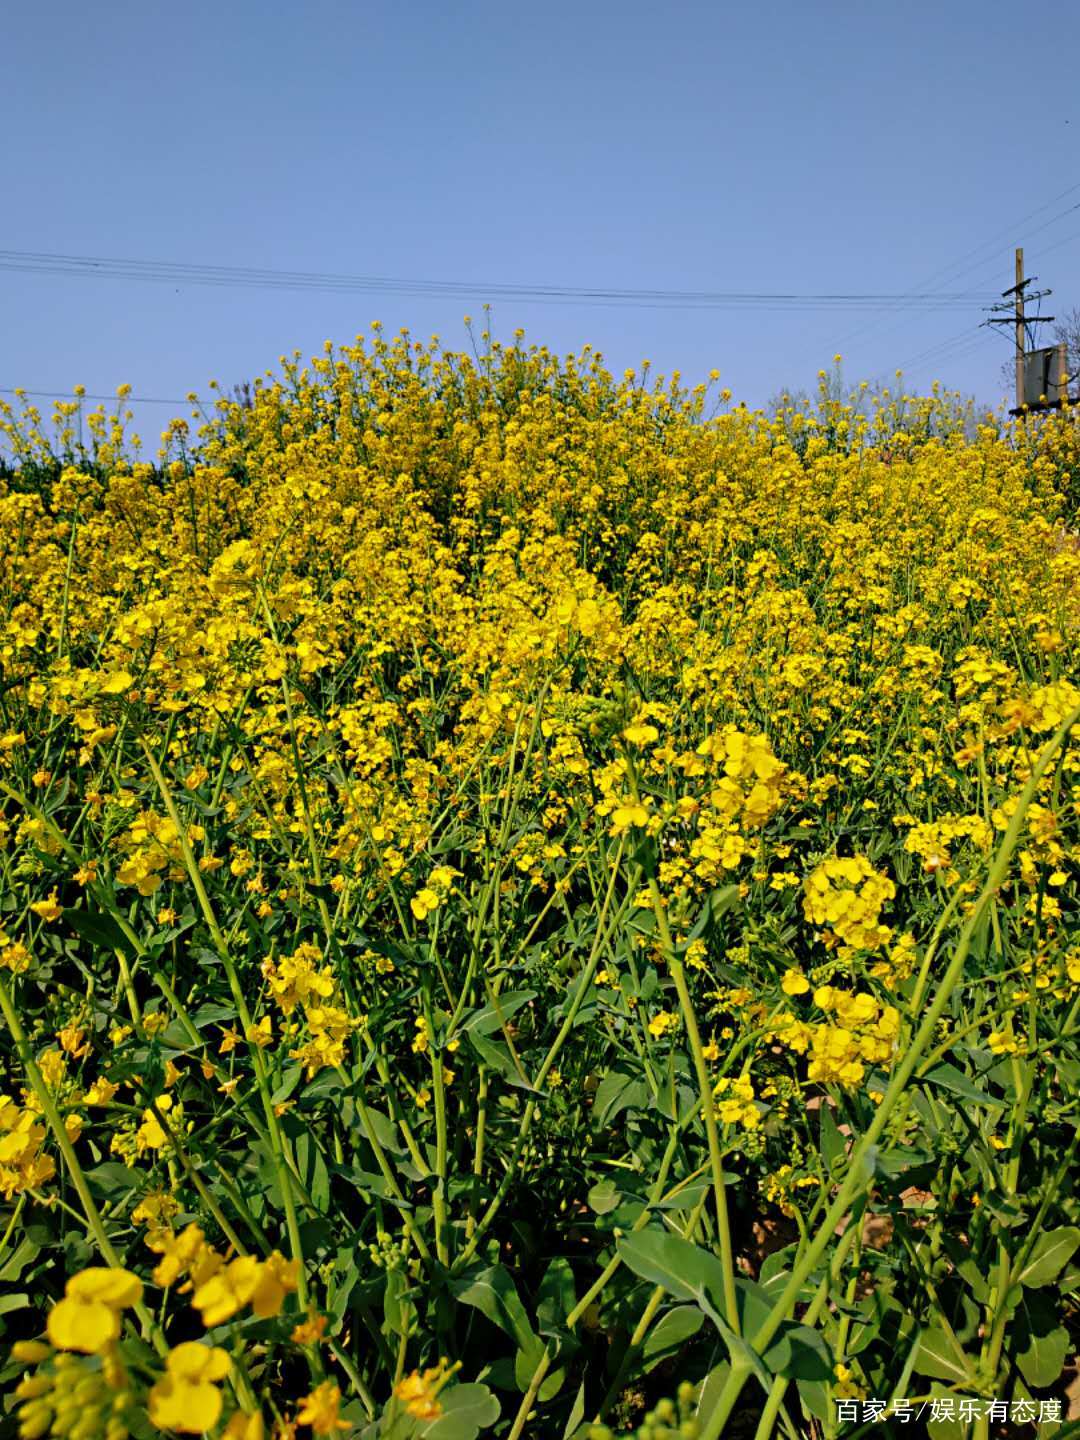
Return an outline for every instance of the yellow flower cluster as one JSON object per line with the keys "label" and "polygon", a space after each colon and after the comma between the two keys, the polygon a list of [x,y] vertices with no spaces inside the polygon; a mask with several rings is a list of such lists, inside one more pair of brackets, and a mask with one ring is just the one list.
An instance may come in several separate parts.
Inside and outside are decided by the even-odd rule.
{"label": "yellow flower cluster", "polygon": [[422,1372],[414,1371],[402,1378],[394,1387],[394,1396],[403,1402],[407,1413],[420,1420],[435,1420],[442,1414],[443,1407],[438,1399],[439,1392],[459,1367],[460,1361],[452,1365],[443,1357],[436,1366],[427,1368]]}
{"label": "yellow flower cluster", "polygon": [[424,920],[442,904],[450,893],[455,879],[460,877],[461,872],[449,866],[438,866],[431,871],[426,884],[409,902],[413,915],[419,920]]}
{"label": "yellow flower cluster", "polygon": [[[351,1017],[337,1001],[337,987],[329,968],[321,968],[322,954],[314,944],[303,943],[289,956],[284,957],[277,963],[267,959],[262,968],[272,998],[285,1016],[291,1016],[298,1007],[302,1008],[308,1035],[303,1044],[288,1053],[301,1062],[309,1079],[326,1066],[339,1067],[344,1063],[346,1040],[364,1020]],[[269,1038],[269,1017],[264,1017]]]}
{"label": "yellow flower cluster", "polygon": [[42,1152],[48,1133],[37,1111],[19,1106],[9,1097],[0,1095],[0,1193],[8,1200],[24,1191],[36,1189],[54,1177],[56,1169],[54,1158]]}
{"label": "yellow flower cluster", "polygon": [[[123,1311],[140,1303],[144,1286],[137,1276],[119,1267],[90,1267],[68,1278],[64,1297],[49,1310],[46,1328],[48,1340],[19,1342],[13,1347],[12,1359],[38,1368],[18,1385],[20,1440],[39,1440],[47,1433],[83,1440],[125,1440],[135,1423],[136,1393],[117,1346],[121,1333]],[[192,1302],[208,1328],[226,1321],[249,1303],[258,1319],[278,1315],[286,1294],[296,1290],[297,1265],[274,1251],[265,1262],[244,1256],[227,1263],[206,1245],[198,1228],[190,1226],[178,1244],[164,1246],[161,1235],[150,1238],[151,1248],[169,1251],[154,1277],[167,1285],[185,1268],[195,1267],[192,1284],[199,1284]],[[196,1341],[183,1341],[166,1351],[164,1372],[156,1376],[144,1396],[146,1414],[157,1429],[199,1436],[213,1429],[221,1417],[225,1401],[219,1383],[229,1375],[233,1363],[226,1350]],[[338,1388],[326,1385],[306,1397],[299,1419],[324,1435],[344,1426],[337,1425]],[[262,1440],[264,1429],[261,1412],[236,1409],[224,1431],[229,1440]],[[78,1356],[94,1357],[98,1368],[88,1368]]]}
{"label": "yellow flower cluster", "polygon": [[896,886],[887,876],[875,870],[866,857],[859,855],[850,858],[834,857],[825,860],[807,877],[804,899],[804,913],[808,921],[830,933],[851,950],[872,950],[888,943],[893,931],[878,921],[882,906],[896,895]]}
{"label": "yellow flower cluster", "polygon": [[797,1175],[791,1164],[783,1164],[775,1171],[764,1177],[761,1183],[761,1191],[767,1201],[777,1205],[784,1216],[793,1217],[795,1213],[794,1194],[795,1190],[802,1188],[818,1189],[821,1183],[815,1176],[806,1174]]}
{"label": "yellow flower cluster", "polygon": [[286,1295],[297,1290],[299,1268],[297,1260],[287,1260],[276,1249],[264,1261],[245,1255],[228,1260],[208,1243],[201,1228],[192,1222],[178,1235],[167,1225],[148,1230],[145,1244],[161,1258],[153,1273],[155,1283],[167,1289],[183,1277],[188,1277],[180,1292],[193,1292],[192,1305],[199,1311],[205,1326],[211,1328],[228,1320],[249,1304],[257,1318],[267,1318],[279,1314]]}
{"label": "yellow flower cluster", "polygon": [[287,1260],[276,1250],[263,1262],[249,1256],[237,1257],[226,1264],[207,1280],[196,1288],[191,1303],[200,1312],[204,1326],[210,1328],[223,1323],[249,1304],[254,1314],[260,1319],[278,1315],[286,1295],[297,1290],[298,1264],[297,1260]]}
{"label": "yellow flower cluster", "polygon": [[661,1011],[649,1021],[648,1026],[649,1033],[655,1038],[661,1038],[670,1031],[678,1028],[680,1022],[678,1016],[671,1012]]}
{"label": "yellow flower cluster", "polygon": [[752,1080],[748,1073],[734,1078],[722,1076],[713,1087],[716,1117],[724,1124],[739,1124],[749,1130],[757,1129],[761,1121],[761,1113],[757,1108]]}
{"label": "yellow flower cluster", "polygon": [[900,1013],[894,1006],[883,1006],[869,992],[854,993],[826,985],[815,990],[812,998],[815,1005],[831,1018],[823,1023],[806,1022],[789,1013],[781,1013],[768,1028],[769,1034],[797,1053],[810,1056],[806,1079],[823,1084],[836,1083],[853,1088],[864,1078],[866,1063],[888,1068],[893,1063],[900,1029]]}
{"label": "yellow flower cluster", "polygon": [[913,822],[904,843],[904,851],[921,857],[925,872],[931,874],[944,870],[946,879],[954,884],[961,878],[954,868],[951,847],[957,840],[970,839],[980,854],[986,854],[992,846],[992,829],[985,819],[978,815],[951,816],[946,814],[933,821]]}
{"label": "yellow flower cluster", "polygon": [[268,984],[272,999],[285,1016],[290,1016],[298,1005],[317,1005],[333,996],[335,989],[334,978],[328,968],[319,969],[323,957],[317,946],[302,942],[291,955],[283,957],[276,963],[271,960],[264,962],[262,973]]}
{"label": "yellow flower cluster", "polygon": [[[171,818],[148,811],[139,816],[120,837],[118,844],[126,856],[116,869],[117,884],[136,887],[140,895],[149,896],[156,892],[167,877],[174,880],[183,879],[182,856],[179,834]],[[206,833],[201,826],[193,824],[188,829],[189,839],[202,839]]]}

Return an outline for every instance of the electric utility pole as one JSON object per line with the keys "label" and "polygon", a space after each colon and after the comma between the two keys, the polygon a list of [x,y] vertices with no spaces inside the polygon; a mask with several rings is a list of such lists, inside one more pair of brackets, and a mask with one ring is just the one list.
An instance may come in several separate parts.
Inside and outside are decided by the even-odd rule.
{"label": "electric utility pole", "polygon": [[1026,336],[1024,290],[1025,286],[1023,252],[1022,246],[1015,250],[1015,334],[1016,348],[1015,371],[1015,402],[1018,409],[1024,403],[1024,361]]}
{"label": "electric utility pole", "polygon": [[1028,326],[1052,321],[1055,316],[1027,316],[1025,299],[1037,300],[1052,294],[1049,290],[1028,293],[1027,288],[1037,277],[1024,277],[1024,252],[1022,246],[1015,249],[1015,285],[1001,294],[1006,303],[1012,296],[1013,304],[1004,303],[991,306],[992,315],[984,324],[995,325],[1010,324],[1014,326],[1015,340],[1015,376],[1016,410],[1012,413],[1019,413],[1025,404],[1025,359],[1027,351]]}

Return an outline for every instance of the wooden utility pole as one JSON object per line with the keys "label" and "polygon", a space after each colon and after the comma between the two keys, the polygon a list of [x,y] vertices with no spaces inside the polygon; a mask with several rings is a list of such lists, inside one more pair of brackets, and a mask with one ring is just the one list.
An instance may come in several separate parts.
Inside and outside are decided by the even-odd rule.
{"label": "wooden utility pole", "polygon": [[[1027,326],[1051,323],[1055,317],[1036,314],[1028,318],[1026,312],[1026,299],[1038,301],[1053,292],[1046,290],[1028,292],[1028,287],[1036,277],[1025,278],[1024,273],[1024,249],[1018,246],[1015,251],[1015,285],[1002,293],[1002,302],[989,308],[993,312],[984,324],[990,325],[1013,326],[1015,331],[1015,407],[1010,413],[1018,417],[1026,410],[1042,410],[1050,407],[1050,396],[1025,406],[1025,373]],[[1049,350],[1037,351],[1032,354],[1049,357]],[[1053,378],[1047,380],[1047,389],[1053,389]],[[1014,297],[1012,305],[1008,304],[1010,296]]]}
{"label": "wooden utility pole", "polygon": [[1015,330],[1016,350],[1015,371],[1016,406],[1019,410],[1024,405],[1024,361],[1026,336],[1025,325],[1023,248],[1017,248],[1015,252]]}

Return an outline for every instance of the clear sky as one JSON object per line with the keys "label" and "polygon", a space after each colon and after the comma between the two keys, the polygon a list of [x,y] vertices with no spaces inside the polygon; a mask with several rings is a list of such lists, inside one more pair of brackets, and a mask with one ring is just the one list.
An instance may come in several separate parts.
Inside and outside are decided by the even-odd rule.
{"label": "clear sky", "polygon": [[[226,387],[275,367],[282,352],[351,340],[372,321],[464,349],[463,313],[481,314],[485,283],[799,293],[977,291],[964,308],[852,314],[787,308],[733,311],[497,302],[492,313],[496,339],[523,325],[528,339],[565,353],[592,342],[616,373],[645,359],[693,384],[715,366],[738,399],[761,405],[784,386],[813,388],[815,372],[842,351],[845,380],[877,379],[953,336],[910,380],[923,386],[934,378],[997,403],[1009,340],[979,327],[986,295],[1013,284],[1013,246],[1025,244],[1029,272],[1054,289],[1051,310],[1080,304],[1080,12],[1070,5],[1020,9],[1004,0],[776,0],[760,3],[552,0],[531,7],[489,0],[393,3],[112,0],[112,4],[11,2],[0,17],[3,249],[468,282],[473,300],[165,284],[0,271],[0,386],[110,392],[126,381],[142,396],[182,397],[215,378]],[[155,442],[167,408],[139,407],[140,430]]]}

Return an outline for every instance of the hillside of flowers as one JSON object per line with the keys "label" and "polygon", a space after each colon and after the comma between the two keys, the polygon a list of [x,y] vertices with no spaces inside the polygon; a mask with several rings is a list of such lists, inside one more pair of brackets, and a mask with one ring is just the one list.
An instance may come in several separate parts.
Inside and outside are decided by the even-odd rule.
{"label": "hillside of flowers", "polygon": [[243,1440],[402,1440],[834,1437],[874,1433],[872,1402],[932,1436],[1064,1435],[1077,1405],[1080,1326],[1080,536],[1080,429],[1071,414],[1004,423],[944,395],[844,394],[825,376],[817,405],[751,413],[717,388],[610,374],[595,351],[562,359],[521,339],[460,353],[372,334],[281,372],[167,430],[152,462],[134,446],[123,408],[3,406],[0,556],[0,1423],[23,1440],[148,1440],[161,1433]]}

